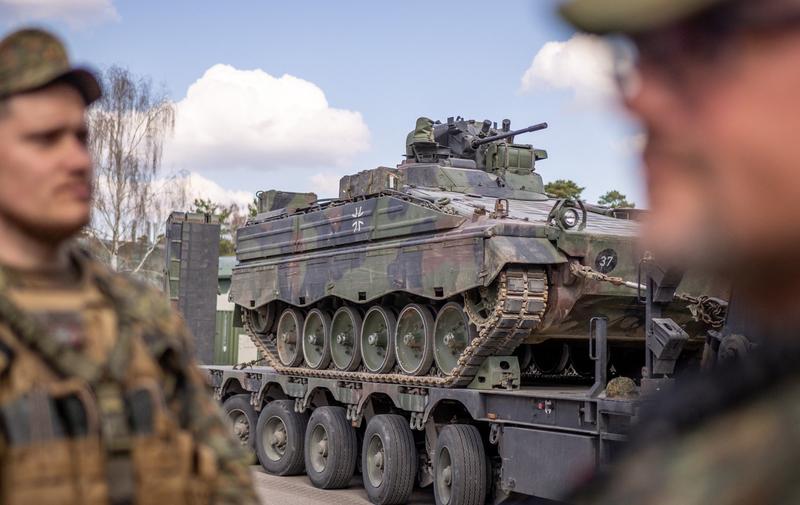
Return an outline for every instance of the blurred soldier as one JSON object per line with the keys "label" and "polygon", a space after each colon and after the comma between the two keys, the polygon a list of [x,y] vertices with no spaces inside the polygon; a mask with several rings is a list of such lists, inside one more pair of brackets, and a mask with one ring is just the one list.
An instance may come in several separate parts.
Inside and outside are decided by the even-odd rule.
{"label": "blurred soldier", "polygon": [[36,30],[22,30],[0,40],[0,504],[255,504],[256,500],[241,448],[234,444],[192,361],[188,334],[161,294],[113,273],[76,248],[71,241],[88,222],[92,195],[92,168],[87,149],[86,107],[101,95],[99,84],[90,71],[70,67],[64,48],[51,34]]}
{"label": "blurred soldier", "polygon": [[580,30],[612,36],[624,57],[619,59],[620,81],[627,108],[641,121],[648,137],[643,159],[651,211],[646,227],[647,244],[658,260],[714,270],[732,280],[737,299],[764,338],[760,351],[744,364],[717,369],[707,377],[683,385],[662,401],[642,427],[638,442],[609,477],[599,478],[577,498],[577,503],[686,505],[701,504],[800,504],[800,482],[795,475],[800,461],[800,202],[800,3],[796,0],[570,0],[562,8],[562,14]]}

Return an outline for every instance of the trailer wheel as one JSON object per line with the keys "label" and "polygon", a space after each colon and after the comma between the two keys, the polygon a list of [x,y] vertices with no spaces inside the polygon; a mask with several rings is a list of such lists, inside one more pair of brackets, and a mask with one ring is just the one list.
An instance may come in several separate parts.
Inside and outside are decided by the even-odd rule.
{"label": "trailer wheel", "polygon": [[417,454],[414,439],[408,422],[403,416],[391,414],[377,415],[370,420],[364,435],[361,460],[363,484],[371,503],[378,505],[402,504],[407,502],[413,491],[417,468]]}
{"label": "trailer wheel", "polygon": [[231,428],[234,436],[242,445],[248,449],[253,450],[255,446],[256,430],[258,415],[255,411],[254,407],[250,404],[250,394],[238,394],[228,398],[223,404],[223,410],[225,414],[230,420],[232,424]]}
{"label": "trailer wheel", "polygon": [[306,426],[308,422],[308,415],[294,412],[294,400],[274,400],[265,406],[258,419],[256,434],[256,453],[261,464],[268,473],[281,476],[302,474],[304,466],[304,437]]}
{"label": "trailer wheel", "polygon": [[313,485],[322,489],[339,489],[348,486],[354,474],[358,449],[357,434],[346,417],[346,410],[341,407],[319,407],[313,412],[306,428],[305,437],[305,462],[306,472]]}
{"label": "trailer wheel", "polygon": [[477,428],[471,425],[461,424],[454,424],[443,427],[438,436],[434,456],[434,492],[437,505],[482,505],[485,501],[487,490],[487,476],[486,457],[483,443]]}
{"label": "trailer wheel", "polygon": [[573,342],[568,344],[569,350],[570,361],[575,372],[582,378],[589,378],[593,377],[595,368],[594,361],[590,358],[589,353],[588,344],[584,341],[580,341],[578,342]]}

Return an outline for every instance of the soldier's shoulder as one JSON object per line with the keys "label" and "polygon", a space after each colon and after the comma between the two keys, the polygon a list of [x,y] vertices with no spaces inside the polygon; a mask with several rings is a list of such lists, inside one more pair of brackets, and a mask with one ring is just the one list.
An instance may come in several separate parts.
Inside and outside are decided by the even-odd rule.
{"label": "soldier's shoulder", "polygon": [[124,273],[115,272],[98,260],[85,252],[80,252],[82,256],[80,260],[101,286],[101,290],[106,291],[108,295],[116,306],[117,312],[141,325],[145,333],[156,334],[161,338],[167,338],[186,347],[188,338],[182,318],[172,307],[165,293],[149,284]]}
{"label": "soldier's shoulder", "polygon": [[623,496],[639,497],[651,492],[653,496],[674,497],[669,503],[680,503],[688,505],[705,503],[732,504],[745,503],[742,497],[759,498],[749,503],[792,503],[780,500],[780,496],[799,496],[800,484],[795,477],[795,470],[800,463],[800,409],[796,400],[800,391],[800,381],[795,380],[765,392],[763,397],[753,397],[738,407],[702,422],[698,427],[673,440],[653,441],[650,447],[631,457],[621,475],[623,480],[631,480],[624,475],[639,472],[640,483],[630,482],[621,484],[632,492]]}
{"label": "soldier's shoulder", "polygon": [[[778,382],[766,382],[759,393],[748,395],[739,402],[717,407],[708,415],[696,419],[691,427],[672,424],[671,429],[653,429],[644,431],[646,438],[640,438],[634,449],[621,461],[612,474],[596,479],[592,486],[586,488],[574,502],[582,504],[659,503],[689,505],[711,503],[726,505],[749,503],[793,503],[780,497],[800,497],[800,482],[794,477],[795,469],[800,462],[800,383],[800,374],[785,376]],[[692,405],[684,404],[683,409],[692,410]],[[715,403],[714,397],[706,397],[709,403]],[[759,500],[748,501],[742,497]]]}
{"label": "soldier's shoulder", "polygon": [[112,292],[128,301],[135,301],[134,308],[139,305],[146,305],[146,309],[163,309],[169,306],[167,298],[165,294],[151,285],[128,274],[115,271],[85,250],[79,249],[75,252],[83,267],[88,270],[90,274]]}

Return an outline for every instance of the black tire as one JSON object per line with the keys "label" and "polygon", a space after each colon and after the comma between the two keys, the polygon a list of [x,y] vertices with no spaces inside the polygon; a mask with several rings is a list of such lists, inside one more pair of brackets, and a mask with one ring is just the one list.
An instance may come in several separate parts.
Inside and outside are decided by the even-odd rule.
{"label": "black tire", "polygon": [[[354,474],[358,452],[358,445],[357,434],[346,417],[346,410],[341,407],[318,407],[312,414],[306,428],[304,447],[306,473],[314,486],[323,489],[340,489],[348,486]],[[324,440],[324,452],[316,452],[322,450],[320,446],[320,440]]]}
{"label": "black tire", "polygon": [[[434,492],[437,505],[481,505],[485,502],[487,491],[487,471],[485,449],[479,432],[475,426],[463,424],[452,424],[444,427],[439,433],[434,454]],[[445,469],[449,469],[449,485],[445,484],[446,480],[442,474]]]}
{"label": "black tire", "polygon": [[741,361],[749,355],[753,347],[753,345],[747,337],[739,334],[728,334],[723,337],[720,343],[717,355],[717,363],[728,363]]}
{"label": "black tire", "polygon": [[[303,474],[304,466],[304,441],[306,426],[309,419],[308,414],[301,414],[294,411],[294,400],[274,400],[265,406],[258,419],[255,445],[258,458],[263,468],[270,474],[282,476]],[[278,442],[270,443],[271,437],[275,426],[282,426],[285,433],[285,440],[282,445]]]}
{"label": "black tire", "polygon": [[[377,505],[403,504],[408,501],[414,488],[417,466],[417,453],[413,435],[407,419],[399,415],[385,414],[376,416],[370,420],[365,432],[361,460],[363,485],[371,502]],[[368,461],[370,452],[378,447],[383,450],[380,459],[382,463],[380,470]],[[374,464],[376,458],[372,456]]]}
{"label": "black tire", "polygon": [[250,404],[250,394],[237,394],[226,399],[222,406],[226,416],[232,423],[232,432],[235,440],[237,440],[246,448],[250,450],[254,450],[256,437],[256,429],[258,417],[254,407]]}
{"label": "black tire", "polygon": [[570,354],[567,344],[556,341],[547,341],[530,346],[531,352],[531,360],[539,371],[545,375],[559,375],[565,370],[569,362]]}
{"label": "black tire", "polygon": [[569,351],[570,361],[575,372],[582,378],[590,378],[594,376],[595,367],[594,362],[589,355],[588,343],[584,341],[580,341],[576,342],[568,343]]}

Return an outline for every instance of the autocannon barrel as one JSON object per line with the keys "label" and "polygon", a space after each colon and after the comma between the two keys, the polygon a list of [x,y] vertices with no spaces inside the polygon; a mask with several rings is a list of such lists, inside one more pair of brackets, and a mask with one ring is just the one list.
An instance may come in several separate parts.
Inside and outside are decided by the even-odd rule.
{"label": "autocannon barrel", "polygon": [[527,127],[522,129],[502,133],[497,135],[474,140],[472,141],[471,145],[473,149],[485,144],[496,141],[505,139],[519,134],[543,130],[547,128],[548,124],[545,122]]}

